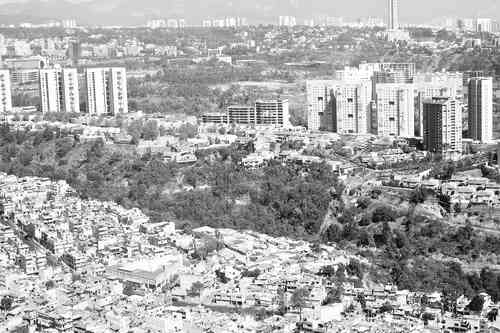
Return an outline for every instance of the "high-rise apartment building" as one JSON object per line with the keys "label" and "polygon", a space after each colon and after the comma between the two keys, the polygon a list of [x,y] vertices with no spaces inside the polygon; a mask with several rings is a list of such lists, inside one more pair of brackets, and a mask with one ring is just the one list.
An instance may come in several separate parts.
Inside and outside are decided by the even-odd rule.
{"label": "high-rise apartment building", "polygon": [[127,83],[126,72],[125,68],[110,68],[107,72],[107,94],[109,102],[108,101],[109,108],[108,113],[112,115],[128,113],[128,102]]}
{"label": "high-rise apartment building", "polygon": [[423,135],[424,143],[424,147],[428,152],[439,154],[446,158],[452,158],[462,153],[462,113],[459,101],[453,98],[439,97],[435,97],[427,100],[423,103],[423,114],[424,130]]}
{"label": "high-rise apartment building", "polygon": [[370,104],[372,91],[371,90],[371,85],[369,81],[367,81],[354,84],[343,84],[334,90],[335,106],[333,122],[335,132],[343,134],[366,134],[370,133]]}
{"label": "high-rise apartment building", "polygon": [[77,70],[72,68],[49,68],[47,69],[41,69],[39,74],[40,82],[39,86],[40,88],[41,110],[43,113],[54,112],[65,112],[76,113],[80,112],[78,76]]}
{"label": "high-rise apartment building", "polygon": [[112,115],[128,113],[127,82],[125,68],[88,68],[85,73],[85,77],[87,109],[87,113],[94,115]]}
{"label": "high-rise apartment building", "polygon": [[366,134],[370,132],[370,116],[371,84],[369,80],[355,82],[350,80],[345,82],[341,81],[325,80],[311,80],[306,83],[308,107],[308,128],[315,131],[322,130],[347,134]]}
{"label": "high-rise apartment building", "polygon": [[387,28],[390,30],[398,30],[399,28],[399,0],[388,0],[388,19]]}
{"label": "high-rise apartment building", "polygon": [[378,84],[376,88],[376,101],[375,105],[376,109],[372,114],[372,123],[375,128],[372,128],[372,133],[381,136],[412,137],[415,135],[415,118],[414,114],[415,100],[415,93],[413,84],[398,84],[389,83],[385,84]]}
{"label": "high-rise apartment building", "polygon": [[4,113],[12,111],[12,107],[11,86],[10,75],[9,70],[0,70],[0,112]]}
{"label": "high-rise apartment building", "polygon": [[436,97],[448,97],[457,100],[457,108],[461,110],[463,106],[463,77],[462,73],[446,72],[440,72],[438,73],[417,73],[414,79],[415,92],[416,96],[415,111],[415,136],[423,136],[423,103],[427,100]]}
{"label": "high-rise apartment building", "polygon": [[255,106],[256,123],[259,125],[272,125],[280,127],[290,127],[289,112],[289,104],[288,100],[276,99],[278,100],[270,100],[266,101],[262,100],[256,101]]}
{"label": "high-rise apartment building", "polygon": [[482,142],[490,142],[493,138],[493,80],[491,77],[487,78],[483,77],[484,78],[472,78],[469,83],[468,96],[468,133],[470,138]]}
{"label": "high-rise apartment building", "polygon": [[330,80],[310,80],[306,82],[307,102],[308,108],[307,113],[308,129],[312,131],[324,130],[327,131],[334,131],[335,127],[333,123],[335,107],[336,101],[335,103],[334,92],[341,82]]}

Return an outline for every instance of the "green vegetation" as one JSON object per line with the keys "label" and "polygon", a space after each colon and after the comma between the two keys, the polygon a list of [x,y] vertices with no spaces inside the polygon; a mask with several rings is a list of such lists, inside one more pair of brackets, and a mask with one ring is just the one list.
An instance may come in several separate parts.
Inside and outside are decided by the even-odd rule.
{"label": "green vegetation", "polygon": [[[21,176],[33,175],[66,180],[84,197],[115,201],[127,207],[140,207],[155,220],[176,219],[181,224],[195,227],[203,225],[241,229],[252,229],[274,235],[295,235],[299,237],[307,237],[317,233],[332,199],[336,196],[338,184],[336,176],[324,165],[313,165],[307,170],[297,166],[286,166],[276,163],[261,170],[251,171],[241,168],[239,162],[247,153],[244,147],[234,147],[200,154],[198,163],[187,167],[165,162],[157,155],[137,156],[134,152],[113,146],[105,146],[100,140],[93,143],[82,143],[62,133],[48,129],[41,132],[13,132],[4,126],[0,128],[0,170]],[[194,190],[186,191],[184,186],[192,186]]]}

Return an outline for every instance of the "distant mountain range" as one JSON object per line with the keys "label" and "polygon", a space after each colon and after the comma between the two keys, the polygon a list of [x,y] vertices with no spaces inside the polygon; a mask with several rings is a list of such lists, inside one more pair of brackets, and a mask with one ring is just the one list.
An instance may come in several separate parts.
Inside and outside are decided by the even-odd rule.
{"label": "distant mountain range", "polygon": [[[13,24],[27,21],[35,23],[39,23],[53,19],[75,18],[80,24],[99,25],[136,25],[143,24],[150,18],[185,18],[189,23],[194,24],[200,23],[203,18],[218,18],[228,16],[240,16],[248,18],[251,23],[275,23],[279,15],[293,15],[301,19],[320,15],[337,16],[352,18],[371,16],[384,17],[387,0],[23,0],[3,0],[15,2],[0,4],[0,23]],[[461,0],[421,0],[417,1],[401,0],[401,17],[408,22],[415,22],[428,21],[435,17],[446,16],[468,17],[482,16],[500,18],[500,0],[476,0],[472,2]]]}

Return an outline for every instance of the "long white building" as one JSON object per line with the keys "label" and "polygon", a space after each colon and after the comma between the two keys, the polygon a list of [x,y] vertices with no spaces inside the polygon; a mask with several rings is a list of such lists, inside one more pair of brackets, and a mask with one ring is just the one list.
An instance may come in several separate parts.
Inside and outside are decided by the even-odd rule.
{"label": "long white building", "polygon": [[40,82],[40,88],[41,110],[43,113],[54,112],[65,112],[76,113],[80,112],[78,76],[77,70],[73,68],[52,68],[48,69],[41,69],[39,74]]}
{"label": "long white building", "polygon": [[85,73],[85,79],[87,106],[87,113],[94,115],[112,115],[128,113],[127,82],[125,68],[88,68]]}
{"label": "long white building", "polygon": [[9,70],[0,70],[0,112],[4,113],[12,111],[12,107],[11,86],[10,75]]}
{"label": "long white building", "polygon": [[490,77],[487,78],[484,77],[480,78],[472,78],[469,83],[468,96],[468,125],[469,137],[480,142],[491,142],[493,139],[493,79]]}

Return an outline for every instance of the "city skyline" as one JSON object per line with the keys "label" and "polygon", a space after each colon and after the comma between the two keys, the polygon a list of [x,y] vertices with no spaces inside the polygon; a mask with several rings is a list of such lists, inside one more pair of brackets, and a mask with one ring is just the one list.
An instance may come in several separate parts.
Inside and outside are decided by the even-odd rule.
{"label": "city skyline", "polygon": [[[274,0],[260,0],[251,3],[245,2],[232,2],[224,0],[209,0],[200,4],[191,0],[186,0],[182,3],[172,0],[163,2],[156,0],[146,0],[139,5],[133,0],[121,0],[107,1],[105,5],[99,1],[76,1],[50,0],[41,2],[32,0],[20,1],[7,1],[0,4],[0,17],[4,23],[12,23],[32,20],[36,22],[52,19],[68,19],[68,13],[78,13],[79,24],[111,24],[134,25],[143,24],[145,20],[161,17],[168,18],[184,18],[189,25],[199,24],[204,19],[231,16],[240,16],[248,18],[251,24],[269,23],[275,23],[276,18],[282,15],[289,15],[296,16],[299,20],[323,16],[339,16],[351,20],[372,16],[387,18],[387,0],[353,0],[348,2],[332,1],[315,1],[314,7],[308,1]],[[473,3],[454,0],[444,0],[437,2],[430,0],[422,0],[417,3],[409,1],[400,1],[399,20],[402,24],[417,24],[429,23],[436,19],[447,17],[490,17],[494,19],[500,19],[500,4],[492,0],[478,0]],[[424,10],[433,7],[432,11]],[[134,15],[129,14],[134,11]]]}

